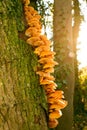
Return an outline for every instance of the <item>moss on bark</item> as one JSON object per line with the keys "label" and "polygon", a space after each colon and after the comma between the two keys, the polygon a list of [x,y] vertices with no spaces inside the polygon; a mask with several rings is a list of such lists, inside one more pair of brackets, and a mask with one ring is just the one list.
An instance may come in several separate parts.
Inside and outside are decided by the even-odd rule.
{"label": "moss on bark", "polygon": [[33,53],[33,48],[30,46],[26,44],[25,39],[23,32],[25,29],[23,17],[23,9],[22,4],[20,0],[7,0],[5,1],[1,0],[0,3],[0,130],[20,130],[47,130],[48,128],[47,129],[46,115],[45,110],[47,110],[46,98],[44,92],[43,88],[39,86],[39,79],[35,72],[36,69],[38,64],[37,60],[37,56]]}

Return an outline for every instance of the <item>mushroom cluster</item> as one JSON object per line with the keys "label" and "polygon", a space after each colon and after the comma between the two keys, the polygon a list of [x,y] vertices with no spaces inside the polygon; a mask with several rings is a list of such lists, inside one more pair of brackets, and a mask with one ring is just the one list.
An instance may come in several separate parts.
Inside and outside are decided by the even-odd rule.
{"label": "mushroom cluster", "polygon": [[38,55],[39,59],[38,62],[39,62],[41,66],[40,70],[39,70],[35,73],[38,74],[40,78],[40,85],[42,85],[46,93],[47,100],[48,106],[49,117],[48,126],[51,128],[55,128],[58,124],[58,120],[56,120],[62,116],[62,114],[61,109],[65,108],[67,104],[67,102],[68,101],[64,100],[64,94],[62,90],[58,90],[56,89],[57,85],[54,81],[55,81],[55,77],[51,74],[54,73],[54,66],[59,64],[54,60],[54,58],[55,52],[51,51],[50,45],[51,47],[51,42],[47,39],[46,35],[42,35],[41,32],[41,28],[42,30],[40,19],[41,17],[35,9],[31,6],[29,6],[30,2],[29,0],[24,0],[24,8],[25,16],[28,27],[28,28],[25,32],[25,34],[28,38],[26,42],[34,47],[34,53]]}

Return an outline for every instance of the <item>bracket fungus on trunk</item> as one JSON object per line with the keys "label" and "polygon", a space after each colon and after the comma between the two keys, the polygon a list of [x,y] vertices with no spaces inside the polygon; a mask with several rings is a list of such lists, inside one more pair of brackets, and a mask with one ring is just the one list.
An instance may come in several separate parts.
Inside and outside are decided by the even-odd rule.
{"label": "bracket fungus on trunk", "polygon": [[24,4],[24,8],[25,18],[27,23],[28,29],[26,29],[25,34],[28,38],[26,42],[32,46],[34,47],[34,53],[38,55],[39,59],[38,61],[41,65],[41,69],[36,72],[36,74],[38,74],[40,78],[40,85],[42,85],[45,91],[47,98],[48,107],[49,117],[48,126],[51,128],[55,128],[58,124],[58,120],[56,120],[62,116],[62,114],[61,109],[65,108],[67,105],[67,101],[64,100],[64,95],[63,91],[59,90],[56,90],[57,85],[54,81],[55,79],[53,75],[50,73],[54,73],[54,66],[59,64],[55,61],[54,60],[54,56],[56,53],[50,50],[51,43],[46,36],[41,34],[41,25],[40,20],[41,16],[38,13],[33,7],[29,6],[30,2],[30,0],[23,0]]}

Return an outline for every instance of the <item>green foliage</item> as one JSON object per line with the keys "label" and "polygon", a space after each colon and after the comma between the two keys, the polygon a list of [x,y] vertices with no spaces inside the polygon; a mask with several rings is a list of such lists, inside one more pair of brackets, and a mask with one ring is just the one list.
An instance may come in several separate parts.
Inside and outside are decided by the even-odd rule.
{"label": "green foliage", "polygon": [[78,27],[83,20],[84,20],[84,16],[82,15],[80,5],[81,7],[79,0],[73,0],[73,4],[72,9],[74,10],[73,17],[76,25],[77,23],[78,25]]}
{"label": "green foliage", "polygon": [[74,124],[76,128],[77,126],[78,130],[82,130],[84,127],[85,126],[87,125],[87,67],[85,68],[83,68],[79,71],[78,76],[78,81],[79,79],[77,86],[75,88],[75,92],[76,90],[74,97],[75,98],[74,101]]}
{"label": "green foliage", "polygon": [[83,130],[84,126],[87,126],[87,113],[80,113],[82,114],[77,114],[74,119],[75,125],[74,123],[74,127],[78,129],[79,130]]}
{"label": "green foliage", "polygon": [[80,88],[82,92],[82,98],[84,98],[84,103],[86,99],[87,101],[87,92],[86,94],[87,88],[87,67],[84,68],[82,68],[79,73],[79,77],[80,83],[80,85],[81,83]]}
{"label": "green foliage", "polygon": [[[53,12],[53,3],[49,0],[46,2],[43,0],[37,0],[37,9],[39,13],[41,16],[41,20],[43,29],[45,34],[47,35],[48,33],[47,32],[48,28],[52,29],[53,26],[52,23],[53,18],[52,20]],[[51,29],[51,31],[52,31],[52,30]]]}

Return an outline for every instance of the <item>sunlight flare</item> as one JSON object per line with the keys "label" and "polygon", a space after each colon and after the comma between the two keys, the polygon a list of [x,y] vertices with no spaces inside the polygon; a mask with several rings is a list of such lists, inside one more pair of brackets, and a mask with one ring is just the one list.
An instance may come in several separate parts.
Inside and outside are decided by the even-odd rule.
{"label": "sunlight flare", "polygon": [[79,68],[81,68],[87,66],[87,23],[85,22],[83,22],[80,28],[79,36],[78,41],[79,44],[77,46],[78,51],[77,54],[77,58],[80,63]]}

